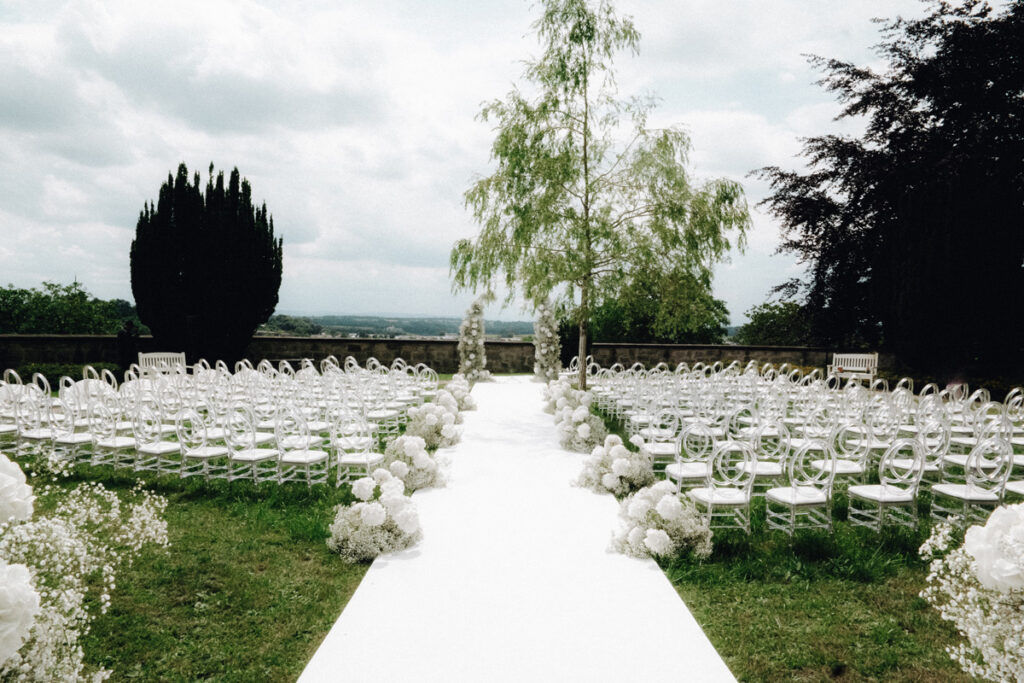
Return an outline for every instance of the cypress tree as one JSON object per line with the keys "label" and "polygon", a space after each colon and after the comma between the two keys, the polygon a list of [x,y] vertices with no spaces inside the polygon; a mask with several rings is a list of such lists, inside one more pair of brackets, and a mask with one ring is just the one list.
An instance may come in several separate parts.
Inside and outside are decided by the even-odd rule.
{"label": "cypress tree", "polygon": [[141,211],[131,249],[131,282],[140,320],[149,327],[161,350],[185,351],[190,362],[202,357],[212,362],[220,358],[230,363],[240,359],[257,327],[268,320],[277,305],[282,273],[282,240],[274,236],[273,220],[265,205],[254,207],[248,180],[241,179],[237,167],[231,172],[226,188],[222,171],[215,176],[212,163],[204,195],[197,172],[190,181],[188,169],[183,162],[174,177],[170,175],[161,187],[156,205],[149,201]]}

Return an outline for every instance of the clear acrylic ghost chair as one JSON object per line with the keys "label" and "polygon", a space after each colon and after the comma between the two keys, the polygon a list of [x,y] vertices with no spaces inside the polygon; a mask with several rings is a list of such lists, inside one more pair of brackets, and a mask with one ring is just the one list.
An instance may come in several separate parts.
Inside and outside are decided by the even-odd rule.
{"label": "clear acrylic ghost chair", "polygon": [[119,433],[119,425],[123,422],[120,402],[117,395],[106,395],[93,400],[88,408],[90,425],[89,430],[92,436],[92,456],[90,462],[93,466],[110,465],[117,467],[134,467],[135,438]]}
{"label": "clear acrylic ghost chair", "polygon": [[767,489],[780,485],[785,478],[787,461],[790,454],[790,435],[788,429],[783,422],[780,420],[759,425],[750,436],[750,443],[753,447],[757,456],[754,466],[754,473],[753,495],[764,495]]}
{"label": "clear acrylic ghost chair", "polygon": [[769,529],[782,530],[792,536],[797,529],[818,528],[832,530],[832,497],[835,474],[836,455],[829,442],[822,440],[817,443],[805,443],[791,455],[787,463],[788,486],[770,488],[765,493],[767,525]]}
{"label": "clear acrylic ghost chair", "polygon": [[337,462],[336,487],[354,478],[368,475],[384,462],[385,456],[375,450],[377,442],[371,425],[361,414],[342,408],[331,411],[331,420],[332,426],[330,446],[335,453]]}
{"label": "clear acrylic ghost chair", "polygon": [[251,408],[242,404],[235,404],[230,408],[226,425],[226,439],[229,451],[227,480],[231,481],[241,479],[249,479],[256,483],[277,479],[278,450],[273,448],[261,448],[257,439],[256,420]]}
{"label": "clear acrylic ghost chair", "polygon": [[1013,465],[1013,452],[1007,441],[999,438],[990,438],[981,442],[972,450],[966,464],[966,483],[943,482],[932,486],[932,517],[938,520],[949,520],[963,528],[975,523],[984,524],[991,510],[1000,505],[1004,499],[1006,483]]}
{"label": "clear acrylic ghost chair", "polygon": [[50,425],[52,405],[49,396],[44,395],[37,385],[34,383],[18,388],[18,396],[14,403],[17,432],[15,454],[19,457],[37,453],[51,442],[53,435]]}
{"label": "clear acrylic ghost chair", "polygon": [[676,490],[678,494],[685,488],[692,488],[704,484],[707,478],[708,462],[715,450],[717,444],[717,440],[711,428],[700,422],[691,422],[680,432],[679,441],[678,456],[675,462],[666,466],[665,471],[666,479],[676,482]]}
{"label": "clear acrylic ghost chair", "polygon": [[869,526],[879,531],[889,522],[913,528],[917,527],[918,519],[917,496],[926,465],[925,450],[918,439],[899,439],[890,446],[882,457],[878,468],[879,484],[864,484],[850,486],[847,491],[849,499],[849,521],[856,525]]}
{"label": "clear acrylic ghost chair", "polygon": [[80,415],[78,405],[70,396],[66,399],[60,399],[58,405],[52,408],[50,427],[52,435],[52,448],[55,456],[73,465],[81,461],[87,461],[92,457],[87,448],[92,442],[92,434],[86,429],[80,429]]}
{"label": "clear acrylic ghost chair", "polygon": [[[868,466],[867,461],[869,450],[869,441],[865,437],[865,428],[861,425],[846,423],[835,428],[829,436],[826,443],[835,455],[834,468],[834,477],[836,485],[840,483],[848,484],[852,482],[863,483]],[[827,458],[810,461],[810,467],[824,470],[833,465]]]}
{"label": "clear acrylic ghost chair", "polygon": [[322,450],[323,441],[319,436],[311,435],[307,422],[299,409],[293,406],[289,406],[279,412],[275,431],[279,455],[278,462],[278,483],[303,479],[310,488],[315,483],[327,483],[330,464],[329,452]]}
{"label": "clear acrylic ghost chair", "polygon": [[922,456],[922,462],[918,464],[916,458],[897,455],[890,460],[889,466],[896,471],[906,471],[920,467],[922,474],[921,483],[926,484],[941,479],[942,474],[943,460],[948,454],[950,435],[949,425],[945,421],[933,420],[923,424],[916,424],[916,439]]}
{"label": "clear acrylic ghost chair", "polygon": [[[139,471],[151,471],[163,474],[178,474],[181,466],[181,443],[163,438],[165,431],[160,412],[154,407],[142,403],[136,408],[132,418],[135,443],[135,451],[134,470]],[[175,420],[181,410],[176,411]]]}
{"label": "clear acrylic ghost chair", "polygon": [[648,425],[640,430],[639,435],[645,440],[641,449],[650,456],[655,476],[664,476],[666,467],[676,461],[679,454],[679,418],[674,409],[663,409],[658,411]]}
{"label": "clear acrylic ghost chair", "polygon": [[739,528],[750,534],[750,508],[753,480],[753,466],[757,459],[753,449],[749,444],[729,442],[719,443],[707,464],[707,472],[704,486],[687,491],[687,495],[694,503],[708,528]]}
{"label": "clear acrylic ghost chair", "polygon": [[181,448],[182,458],[179,473],[180,479],[198,475],[208,480],[227,478],[229,467],[228,457],[229,449],[222,445],[211,445],[208,441],[208,430],[206,421],[195,409],[186,408],[180,412],[176,421],[176,434]]}

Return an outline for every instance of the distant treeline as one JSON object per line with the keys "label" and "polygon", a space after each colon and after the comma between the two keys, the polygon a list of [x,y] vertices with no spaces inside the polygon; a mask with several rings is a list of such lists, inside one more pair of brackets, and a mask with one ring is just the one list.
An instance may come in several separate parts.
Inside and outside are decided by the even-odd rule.
{"label": "distant treeline", "polygon": [[[461,318],[412,318],[334,315],[324,316],[303,316],[273,315],[266,324],[260,327],[257,334],[269,335],[312,336],[324,334],[331,336],[390,337],[411,335],[420,336],[441,336],[458,333],[461,322]],[[533,321],[485,321],[487,335],[499,337],[533,334]]]}

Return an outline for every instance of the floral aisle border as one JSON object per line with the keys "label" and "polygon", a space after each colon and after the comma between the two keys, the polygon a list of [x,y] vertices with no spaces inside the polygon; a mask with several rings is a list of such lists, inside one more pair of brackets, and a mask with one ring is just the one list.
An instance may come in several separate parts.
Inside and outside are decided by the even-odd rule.
{"label": "floral aisle border", "polygon": [[703,522],[692,501],[679,495],[675,485],[665,481],[656,482],[652,459],[644,447],[644,439],[637,434],[629,442],[637,450],[630,450],[619,435],[608,433],[603,419],[590,411],[594,402],[592,392],[574,389],[567,378],[550,381],[544,392],[545,411],[554,415],[562,447],[569,451],[589,453],[574,484],[599,493],[609,493],[620,499],[619,528],[612,532],[611,549],[635,557],[656,557],[673,555],[686,549],[698,557],[709,557],[712,547],[712,532]]}
{"label": "floral aisle border", "polygon": [[539,381],[550,382],[558,379],[561,371],[561,345],[558,333],[558,326],[554,310],[549,302],[545,301],[537,306],[537,318],[534,323],[534,332],[535,360],[534,370],[535,378]]}
{"label": "floral aisle border", "polygon": [[992,512],[985,525],[967,528],[962,546],[951,549],[955,530],[950,523],[939,524],[919,550],[922,558],[931,561],[926,588],[920,595],[938,610],[942,618],[952,622],[967,641],[946,649],[950,656],[970,675],[991,680],[1024,680],[1024,503],[999,507]]}
{"label": "floral aisle border", "polygon": [[410,409],[406,433],[391,440],[386,447],[382,466],[352,484],[352,491],[358,502],[338,506],[327,543],[328,547],[349,563],[370,561],[380,555],[405,549],[419,542],[423,535],[416,506],[410,496],[414,491],[425,488],[440,488],[446,486],[448,461],[438,450],[452,447],[460,441],[462,432],[457,425],[463,422],[462,410],[475,410],[476,404],[470,394],[470,384],[463,375],[455,375],[446,388],[438,391],[433,401]]}
{"label": "floral aisle border", "polygon": [[98,483],[84,483],[69,491],[47,486],[40,491],[40,497],[54,502],[51,513],[34,516],[35,493],[18,464],[0,453],[0,678],[27,681],[81,680],[87,677],[102,681],[112,673],[103,669],[91,670],[85,664],[80,640],[88,631],[96,612],[90,610],[88,597],[95,592],[99,613],[107,612],[119,569],[130,565],[146,545],[167,546],[166,499],[135,486],[127,502]]}

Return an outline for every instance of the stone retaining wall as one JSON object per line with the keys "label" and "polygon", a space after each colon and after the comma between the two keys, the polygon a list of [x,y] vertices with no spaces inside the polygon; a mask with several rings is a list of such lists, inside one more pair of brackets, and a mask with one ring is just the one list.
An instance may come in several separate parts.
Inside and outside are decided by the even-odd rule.
{"label": "stone retaining wall", "polygon": [[[264,358],[273,360],[311,358],[317,361],[331,354],[341,360],[351,355],[362,364],[371,356],[387,364],[398,356],[413,364],[422,362],[444,374],[458,370],[457,340],[399,339],[364,339],[285,337],[255,337],[247,350],[247,357],[255,363]],[[751,359],[778,365],[782,363],[824,367],[835,350],[817,347],[785,347],[718,345],[597,344],[592,346],[592,356],[605,368],[617,362],[627,366],[640,362],[649,367],[663,361],[673,367],[680,362],[690,363],[739,360],[744,363]],[[118,341],[115,336],[59,335],[0,335],[0,368],[15,368],[27,363],[119,363]],[[532,342],[486,341],[487,367],[493,372],[533,372],[534,351]],[[151,337],[141,337],[139,341],[139,351],[171,350],[156,348]],[[879,367],[886,370],[893,365],[892,354],[880,354]]]}

